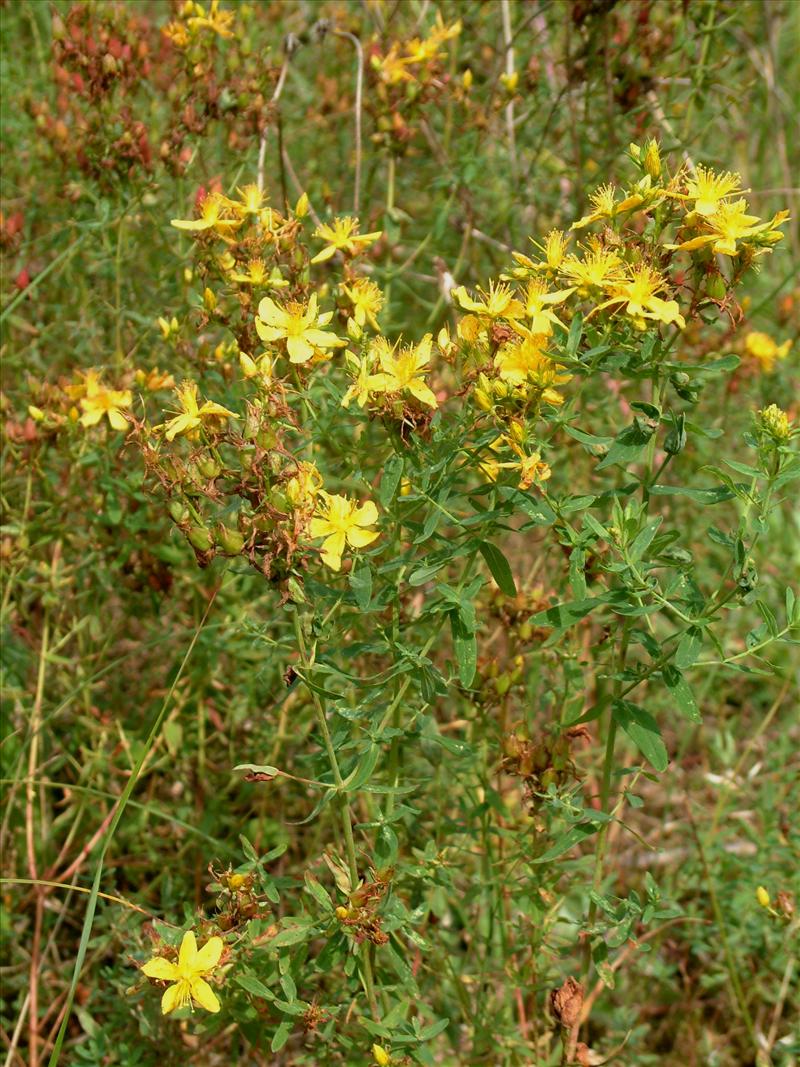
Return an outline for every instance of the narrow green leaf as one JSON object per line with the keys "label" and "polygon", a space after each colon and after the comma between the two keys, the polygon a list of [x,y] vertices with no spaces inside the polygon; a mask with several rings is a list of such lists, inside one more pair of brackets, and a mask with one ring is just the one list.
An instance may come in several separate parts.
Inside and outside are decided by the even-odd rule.
{"label": "narrow green leaf", "polygon": [[674,664],[663,667],[662,676],[680,711],[693,722],[702,723],[702,717],[696,703],[692,690],[681,671]]}
{"label": "narrow green leaf", "polygon": [[235,976],[234,980],[238,985],[249,993],[262,999],[275,1000],[275,994],[257,978],[251,975],[243,974]]}
{"label": "narrow green leaf", "polygon": [[597,832],[598,827],[591,823],[582,823],[575,826],[559,837],[547,851],[537,858],[528,859],[528,863],[537,864],[549,862],[569,851],[584,840]]}
{"label": "narrow green leaf", "polygon": [[615,720],[622,729],[631,739],[648,762],[658,771],[665,770],[669,762],[668,754],[655,719],[647,712],[629,701],[617,700],[613,706],[612,712]]}
{"label": "narrow green leaf", "polygon": [[380,484],[377,492],[378,500],[386,509],[394,498],[403,473],[403,458],[394,454],[385,463],[382,470]]}
{"label": "narrow green leaf", "polygon": [[490,542],[482,541],[479,545],[479,549],[498,587],[507,596],[517,596],[517,590],[510,566],[503,552]]}

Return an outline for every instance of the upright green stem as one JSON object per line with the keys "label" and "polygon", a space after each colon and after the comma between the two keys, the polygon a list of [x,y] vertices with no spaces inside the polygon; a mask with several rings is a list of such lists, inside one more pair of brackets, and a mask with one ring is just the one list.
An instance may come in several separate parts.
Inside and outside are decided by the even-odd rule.
{"label": "upright green stem", "polygon": [[[340,809],[351,885],[354,891],[359,883],[358,867],[350,808],[343,787],[343,780],[328,725],[324,707],[318,693],[307,684],[323,740],[337,792],[336,802]],[[373,979],[368,943],[363,943],[360,953],[364,984],[373,1017],[378,1020],[379,1014]],[[309,654],[302,628],[302,624],[296,607],[293,607],[293,624],[302,667],[308,673],[313,668],[314,656]]]}
{"label": "upright green stem", "polygon": [[[614,701],[620,697],[622,684],[618,679],[614,684],[608,711],[608,719],[600,794],[600,810],[607,815],[611,815],[611,787],[614,765],[614,754],[617,731],[617,723],[614,717]],[[602,885],[608,834],[611,823],[610,819],[602,824],[598,833],[592,886],[593,892],[598,893]],[[621,674],[626,660],[629,637],[629,621],[625,620],[620,640],[618,655],[612,658],[612,674]],[[597,904],[591,901],[588,915],[588,924],[590,928],[594,925],[597,915]],[[587,951],[585,963],[585,970],[588,975],[591,945],[587,939]]]}

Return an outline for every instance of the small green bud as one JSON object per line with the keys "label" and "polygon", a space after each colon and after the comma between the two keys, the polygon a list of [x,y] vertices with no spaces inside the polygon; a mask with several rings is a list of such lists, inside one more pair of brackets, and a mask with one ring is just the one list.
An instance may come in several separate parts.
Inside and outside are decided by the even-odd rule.
{"label": "small green bud", "polygon": [[225,525],[220,523],[216,532],[216,542],[224,554],[232,557],[240,554],[244,546],[244,536],[238,531],[228,529]]}
{"label": "small green bud", "polygon": [[217,477],[222,469],[219,464],[213,457],[207,456],[200,459],[197,464],[198,472],[206,479],[212,479]]}
{"label": "small green bud", "polygon": [[212,549],[214,543],[211,533],[207,528],[199,526],[192,526],[188,532],[187,536],[190,543],[197,551],[206,552]]}
{"label": "small green bud", "polygon": [[189,510],[182,501],[175,499],[169,502],[168,509],[170,515],[174,522],[180,525],[189,521],[190,515]]}

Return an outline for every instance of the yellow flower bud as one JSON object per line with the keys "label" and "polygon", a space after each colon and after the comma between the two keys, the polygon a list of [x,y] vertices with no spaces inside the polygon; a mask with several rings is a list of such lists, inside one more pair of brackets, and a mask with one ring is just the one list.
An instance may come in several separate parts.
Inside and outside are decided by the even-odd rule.
{"label": "yellow flower bud", "polygon": [[231,889],[238,890],[246,881],[246,876],[241,874],[231,874],[229,877],[228,882]]}
{"label": "yellow flower bud", "polygon": [[297,218],[303,218],[308,213],[309,205],[309,199],[307,193],[304,192],[299,198],[295,206],[294,213]]}
{"label": "yellow flower bud", "polygon": [[216,309],[217,301],[215,294],[209,287],[206,287],[203,294],[203,302],[205,307],[208,312],[212,312]]}
{"label": "yellow flower bud", "polygon": [[341,920],[347,919],[349,913],[347,908],[340,905],[335,909],[335,913],[337,917]]}
{"label": "yellow flower bud", "polygon": [[45,413],[39,408],[33,405],[29,405],[28,412],[31,418],[36,422],[43,421],[45,417]]}
{"label": "yellow flower bud", "polygon": [[462,76],[462,85],[465,90],[469,91],[473,83],[473,74],[470,68],[466,69]]}
{"label": "yellow flower bud", "polygon": [[658,143],[654,140],[650,140],[647,145],[643,163],[645,171],[652,179],[656,179],[660,177],[661,171],[661,163]]}
{"label": "yellow flower bud", "polygon": [[510,74],[503,74],[500,79],[508,95],[514,95],[517,89],[519,81],[519,73],[516,71]]}
{"label": "yellow flower bud", "polygon": [[183,279],[186,284],[190,284],[192,282],[194,275],[193,269],[189,267],[185,267],[183,273]]}
{"label": "yellow flower bud", "polygon": [[758,886],[756,893],[756,897],[758,902],[761,907],[766,908],[770,907],[771,902],[769,894],[767,890],[762,886]]}
{"label": "yellow flower bud", "polygon": [[485,411],[490,411],[492,407],[492,401],[490,396],[484,390],[477,386],[473,393],[474,400],[478,407]]}
{"label": "yellow flower bud", "polygon": [[255,377],[258,373],[258,368],[255,362],[250,356],[243,352],[239,352],[239,358],[240,368],[244,377],[248,379]]}
{"label": "yellow flower bud", "polygon": [[377,1044],[372,1044],[372,1053],[375,1063],[380,1067],[387,1067],[391,1062],[391,1058],[388,1052],[381,1046]]}
{"label": "yellow flower bud", "polygon": [[358,342],[363,335],[363,331],[355,319],[351,317],[352,318],[348,318],[346,330],[348,335],[353,341]]}
{"label": "yellow flower bud", "polygon": [[758,412],[758,423],[765,432],[777,442],[787,441],[791,433],[791,423],[786,412],[773,403],[767,408]]}

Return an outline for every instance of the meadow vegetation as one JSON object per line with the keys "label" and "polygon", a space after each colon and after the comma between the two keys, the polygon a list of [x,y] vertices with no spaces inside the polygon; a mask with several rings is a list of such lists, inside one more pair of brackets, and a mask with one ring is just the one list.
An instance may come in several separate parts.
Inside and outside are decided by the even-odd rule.
{"label": "meadow vegetation", "polygon": [[19,2],[0,5],[2,20],[2,648],[2,1039],[5,1066],[222,1064],[539,1067],[598,1064],[787,1067],[798,1064],[798,637],[798,349],[800,5],[784,0],[285,0],[281,2]]}

